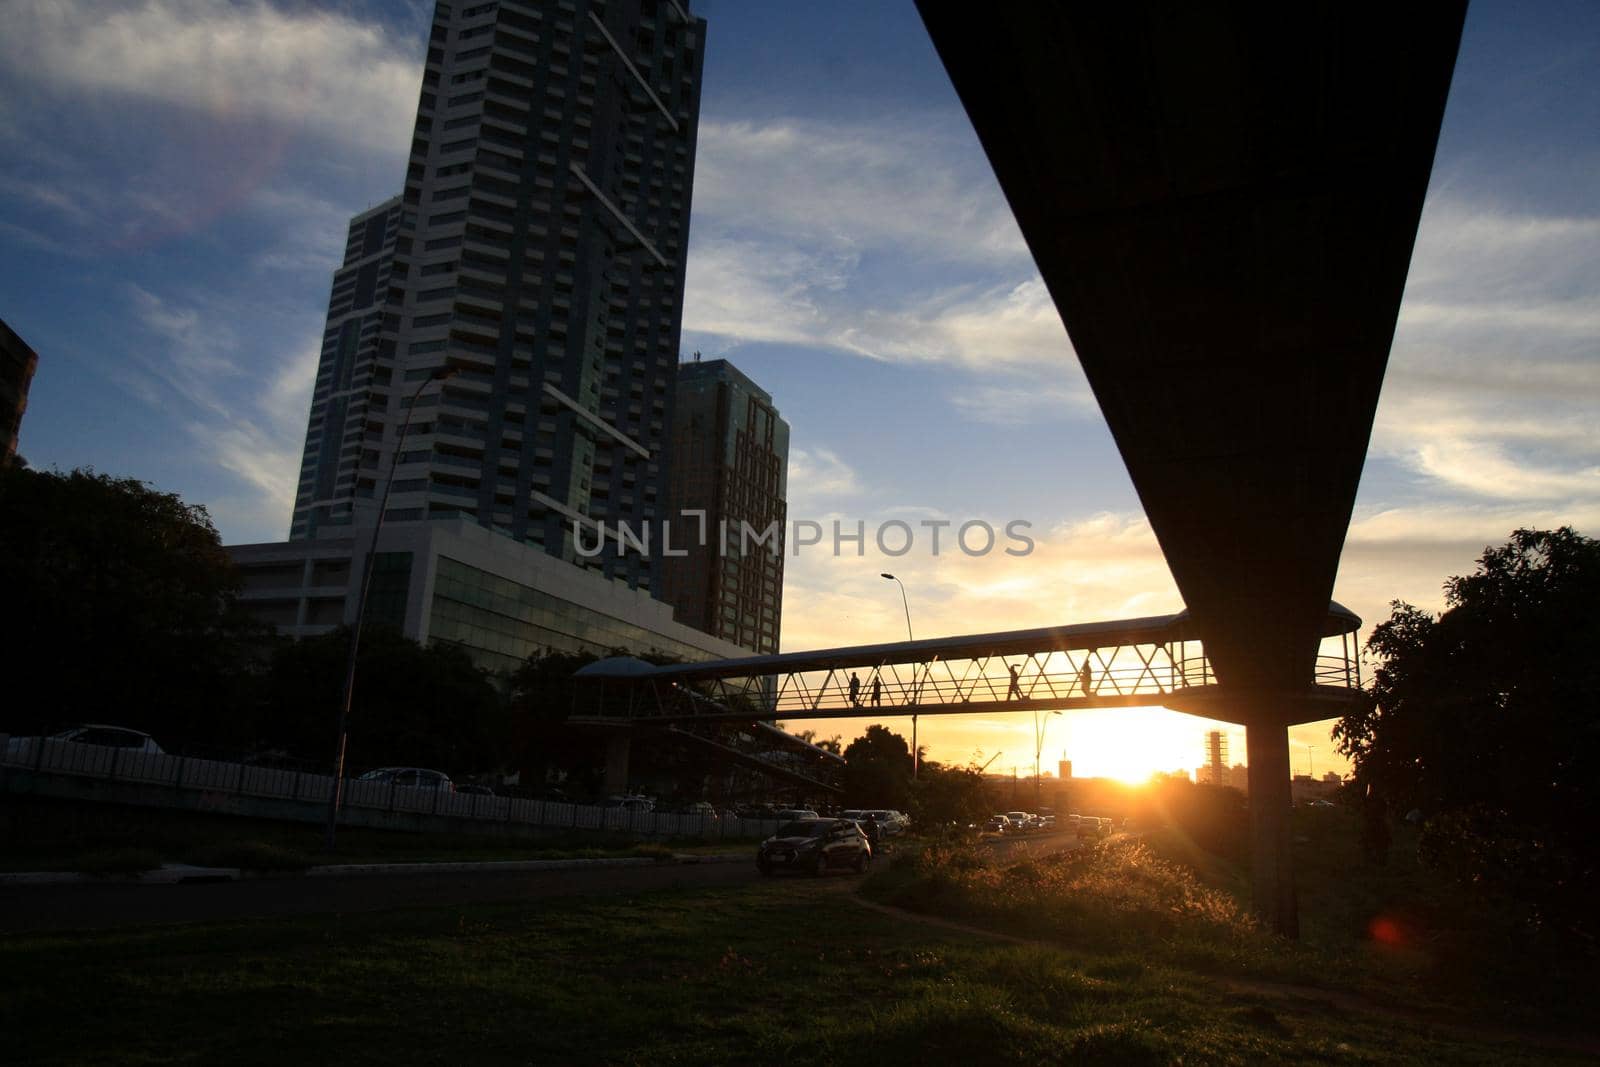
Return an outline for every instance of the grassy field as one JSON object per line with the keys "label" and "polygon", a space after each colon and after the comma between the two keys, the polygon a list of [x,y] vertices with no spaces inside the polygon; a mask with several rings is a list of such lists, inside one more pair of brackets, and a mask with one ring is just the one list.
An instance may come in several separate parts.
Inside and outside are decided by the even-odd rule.
{"label": "grassy field", "polygon": [[1550,1062],[1550,1054],[1339,1009],[1329,1003],[1238,992],[1138,951],[1015,946],[866,909],[852,898],[853,881],[780,879],[726,890],[320,918],[141,929],[112,933],[10,937],[0,947],[0,971],[13,979],[0,996],[0,1031],[9,1063],[217,1062],[848,1064],[1085,1062],[1114,1064],[1291,1062],[1496,1064]]}
{"label": "grassy field", "polygon": [[1119,838],[1066,855],[1001,864],[969,849],[936,847],[868,884],[864,892],[880,902],[1045,942],[1122,954],[1202,974],[1318,987],[1435,1015],[1507,1027],[1568,1030],[1593,1026],[1593,992],[1600,980],[1594,960],[1543,938],[1518,903],[1453,885],[1418,865],[1414,839],[1402,831],[1385,866],[1371,866],[1360,855],[1355,824],[1346,813],[1337,810],[1296,813],[1295,840],[1302,937],[1293,943],[1263,932],[1248,913],[1248,870],[1195,849],[1173,835],[1153,835],[1147,840]]}
{"label": "grassy field", "polygon": [[109,875],[151,869],[165,862],[284,871],[301,870],[313,864],[544,859],[624,856],[667,858],[672,852],[704,852],[749,847],[746,843],[723,844],[699,839],[642,842],[622,834],[588,831],[534,838],[440,833],[424,834],[364,828],[340,828],[335,853],[322,851],[322,826],[169,810],[12,797],[0,799],[0,871],[77,871]]}

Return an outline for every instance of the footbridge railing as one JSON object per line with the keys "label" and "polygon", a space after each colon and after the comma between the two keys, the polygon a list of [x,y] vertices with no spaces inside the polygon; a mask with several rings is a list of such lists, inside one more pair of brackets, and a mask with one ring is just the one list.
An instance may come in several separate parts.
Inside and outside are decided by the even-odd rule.
{"label": "footbridge railing", "polygon": [[[578,672],[586,681],[573,716],[581,720],[653,720],[660,721],[837,718],[1164,705],[1214,690],[1219,684],[1187,613],[1167,616],[661,666],[624,656],[600,661]],[[1356,691],[1362,684],[1358,639],[1359,617],[1331,602],[1311,681],[1313,690]]]}

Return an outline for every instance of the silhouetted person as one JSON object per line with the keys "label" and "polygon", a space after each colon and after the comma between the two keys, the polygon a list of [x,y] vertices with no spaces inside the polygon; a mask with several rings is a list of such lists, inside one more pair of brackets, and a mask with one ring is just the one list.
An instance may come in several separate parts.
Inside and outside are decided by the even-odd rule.
{"label": "silhouetted person", "polygon": [[881,682],[881,678],[875,674],[873,679],[871,691],[871,701],[872,705],[877,706],[881,704],[881,693],[882,687]]}
{"label": "silhouetted person", "polygon": [[1010,681],[1007,699],[1021,699],[1023,695],[1020,688],[1018,667],[1013,665],[1008,667],[1010,675]]}
{"label": "silhouetted person", "polygon": [[1083,693],[1086,697],[1092,694],[1093,678],[1093,674],[1091,666],[1086,659],[1079,672],[1079,682]]}
{"label": "silhouetted person", "polygon": [[856,673],[852,672],[849,681],[849,701],[852,706],[859,706],[860,700],[859,694],[860,688],[860,681]]}

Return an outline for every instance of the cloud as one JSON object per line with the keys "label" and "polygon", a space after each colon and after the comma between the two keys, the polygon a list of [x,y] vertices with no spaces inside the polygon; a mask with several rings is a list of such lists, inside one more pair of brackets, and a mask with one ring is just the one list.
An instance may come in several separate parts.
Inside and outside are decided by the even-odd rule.
{"label": "cloud", "polygon": [[685,329],[716,340],[816,345],[887,362],[953,365],[982,370],[1072,366],[1072,348],[997,184],[960,115],[921,115],[890,122],[849,124],[778,118],[763,123],[702,121],[697,155],[693,236],[688,263]]}
{"label": "cloud", "polygon": [[1583,501],[1600,491],[1600,431],[1592,414],[1600,389],[1600,218],[1512,213],[1447,197],[1436,197],[1425,209],[1373,437],[1374,453],[1395,457],[1439,493],[1530,502]]}
{"label": "cloud", "polygon": [[1027,267],[1031,263],[1019,230],[962,114],[909,115],[893,123],[842,123],[779,117],[763,122],[725,122],[707,117],[699,125],[695,185],[695,213],[721,232],[760,232],[803,242],[862,248],[892,246],[945,260]]}
{"label": "cloud", "polygon": [[0,63],[22,77],[57,91],[94,97],[133,96],[222,119],[263,118],[277,125],[311,129],[328,140],[388,152],[403,148],[413,118],[419,83],[417,43],[391,35],[383,26],[316,9],[285,10],[261,1],[223,4],[202,0],[147,0],[132,5],[118,1],[65,4],[42,0],[17,0],[6,7],[7,34],[0,38]]}
{"label": "cloud", "polygon": [[857,494],[861,489],[855,470],[833,451],[821,448],[810,450],[796,448],[790,450],[788,462],[788,502],[790,514],[797,517],[809,517],[802,513],[816,501]]}

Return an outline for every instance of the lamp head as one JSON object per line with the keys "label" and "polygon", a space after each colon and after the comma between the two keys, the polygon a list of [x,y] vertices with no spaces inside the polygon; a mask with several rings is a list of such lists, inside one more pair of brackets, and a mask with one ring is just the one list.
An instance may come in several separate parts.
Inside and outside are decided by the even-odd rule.
{"label": "lamp head", "polygon": [[886,573],[886,572],[880,574],[881,577],[888,580],[897,580],[894,574]]}

